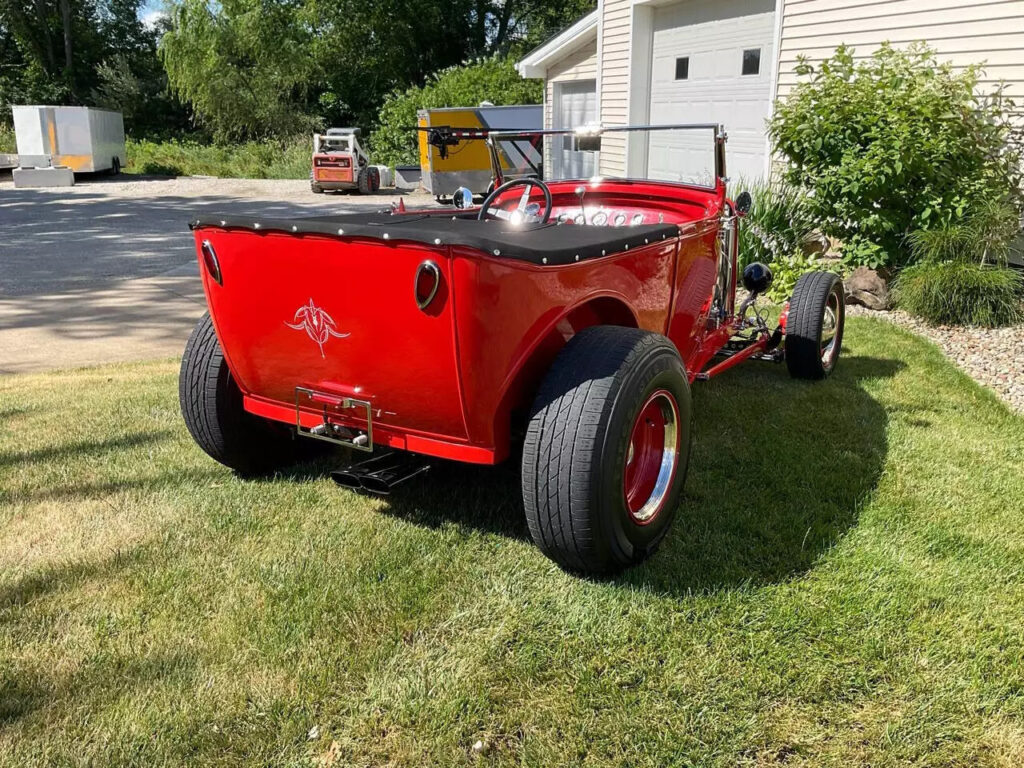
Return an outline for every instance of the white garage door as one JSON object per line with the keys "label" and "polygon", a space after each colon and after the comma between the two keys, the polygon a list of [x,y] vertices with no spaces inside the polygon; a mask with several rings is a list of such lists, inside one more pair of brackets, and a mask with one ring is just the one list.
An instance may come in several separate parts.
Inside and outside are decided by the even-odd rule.
{"label": "white garage door", "polygon": [[[657,9],[653,21],[650,116],[651,124],[712,122],[724,124],[727,134],[727,174],[733,180],[763,176],[767,152],[765,124],[771,109],[771,71],[774,58],[774,0],[691,0]],[[707,181],[706,175],[714,170],[706,133],[687,136],[652,134],[648,158],[650,175],[655,178],[692,181]]]}
{"label": "white garage door", "polygon": [[[582,126],[597,123],[596,81],[586,80],[554,83],[554,128],[559,129],[574,129]],[[552,154],[553,168],[547,178],[558,179],[582,179],[594,176],[596,167],[596,153],[587,151],[573,151],[571,136],[555,136],[553,140]]]}

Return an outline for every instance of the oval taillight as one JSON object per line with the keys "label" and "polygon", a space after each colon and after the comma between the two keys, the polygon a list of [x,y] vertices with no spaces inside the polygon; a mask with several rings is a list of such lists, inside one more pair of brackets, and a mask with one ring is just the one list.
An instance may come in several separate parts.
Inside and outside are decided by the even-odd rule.
{"label": "oval taillight", "polygon": [[434,261],[428,260],[421,263],[417,269],[415,279],[415,298],[418,308],[424,311],[436,296],[440,286],[441,274],[439,267]]}
{"label": "oval taillight", "polygon": [[212,244],[209,240],[204,240],[201,245],[201,252],[205,266],[212,279],[219,285],[223,285],[222,276],[219,262]]}

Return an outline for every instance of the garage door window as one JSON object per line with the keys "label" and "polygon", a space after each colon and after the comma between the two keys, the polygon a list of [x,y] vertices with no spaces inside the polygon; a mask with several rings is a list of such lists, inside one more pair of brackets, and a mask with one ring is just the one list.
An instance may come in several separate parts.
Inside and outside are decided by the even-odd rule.
{"label": "garage door window", "polygon": [[760,70],[760,48],[756,49],[747,49],[743,51],[742,70],[742,75],[758,75]]}
{"label": "garage door window", "polygon": [[676,59],[675,78],[677,80],[688,80],[689,61],[689,57],[680,57]]}

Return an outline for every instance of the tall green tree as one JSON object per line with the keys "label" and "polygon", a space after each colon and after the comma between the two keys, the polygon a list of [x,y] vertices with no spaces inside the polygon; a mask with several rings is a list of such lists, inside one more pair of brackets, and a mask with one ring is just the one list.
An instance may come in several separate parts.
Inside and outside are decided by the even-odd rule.
{"label": "tall green tree", "polygon": [[380,106],[388,93],[423,84],[431,74],[473,59],[520,52],[569,24],[594,6],[594,0],[373,0],[178,0],[171,13],[171,28],[161,41],[161,54],[174,92],[190,103],[201,123],[221,139],[278,135],[308,129],[317,123],[354,123],[368,128],[377,123]]}
{"label": "tall green tree", "polygon": [[297,0],[227,0],[215,3],[204,0],[185,0],[173,8],[170,28],[161,38],[160,51],[173,91],[192,106],[198,119],[219,140],[284,135],[310,129],[316,121],[309,109],[311,91],[317,79],[317,69],[313,53],[313,32],[302,3]]}
{"label": "tall green tree", "polygon": [[156,42],[161,30],[148,28],[138,19],[140,0],[0,0],[0,120],[9,119],[8,106],[18,103],[44,103],[105,106],[124,110],[128,129],[147,129],[157,126],[182,124],[183,108],[167,97],[165,75],[156,54]]}

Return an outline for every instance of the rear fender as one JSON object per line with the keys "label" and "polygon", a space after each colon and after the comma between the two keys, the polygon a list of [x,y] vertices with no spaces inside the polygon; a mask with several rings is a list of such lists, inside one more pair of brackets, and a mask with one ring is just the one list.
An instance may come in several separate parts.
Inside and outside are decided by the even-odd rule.
{"label": "rear fender", "polygon": [[639,327],[638,319],[627,304],[614,296],[598,296],[589,299],[569,309],[537,337],[537,341],[524,357],[509,379],[495,413],[494,433],[499,451],[510,443],[513,423],[525,421],[540,385],[555,359],[571,338],[586,328],[598,325],[611,325],[632,328]]}

